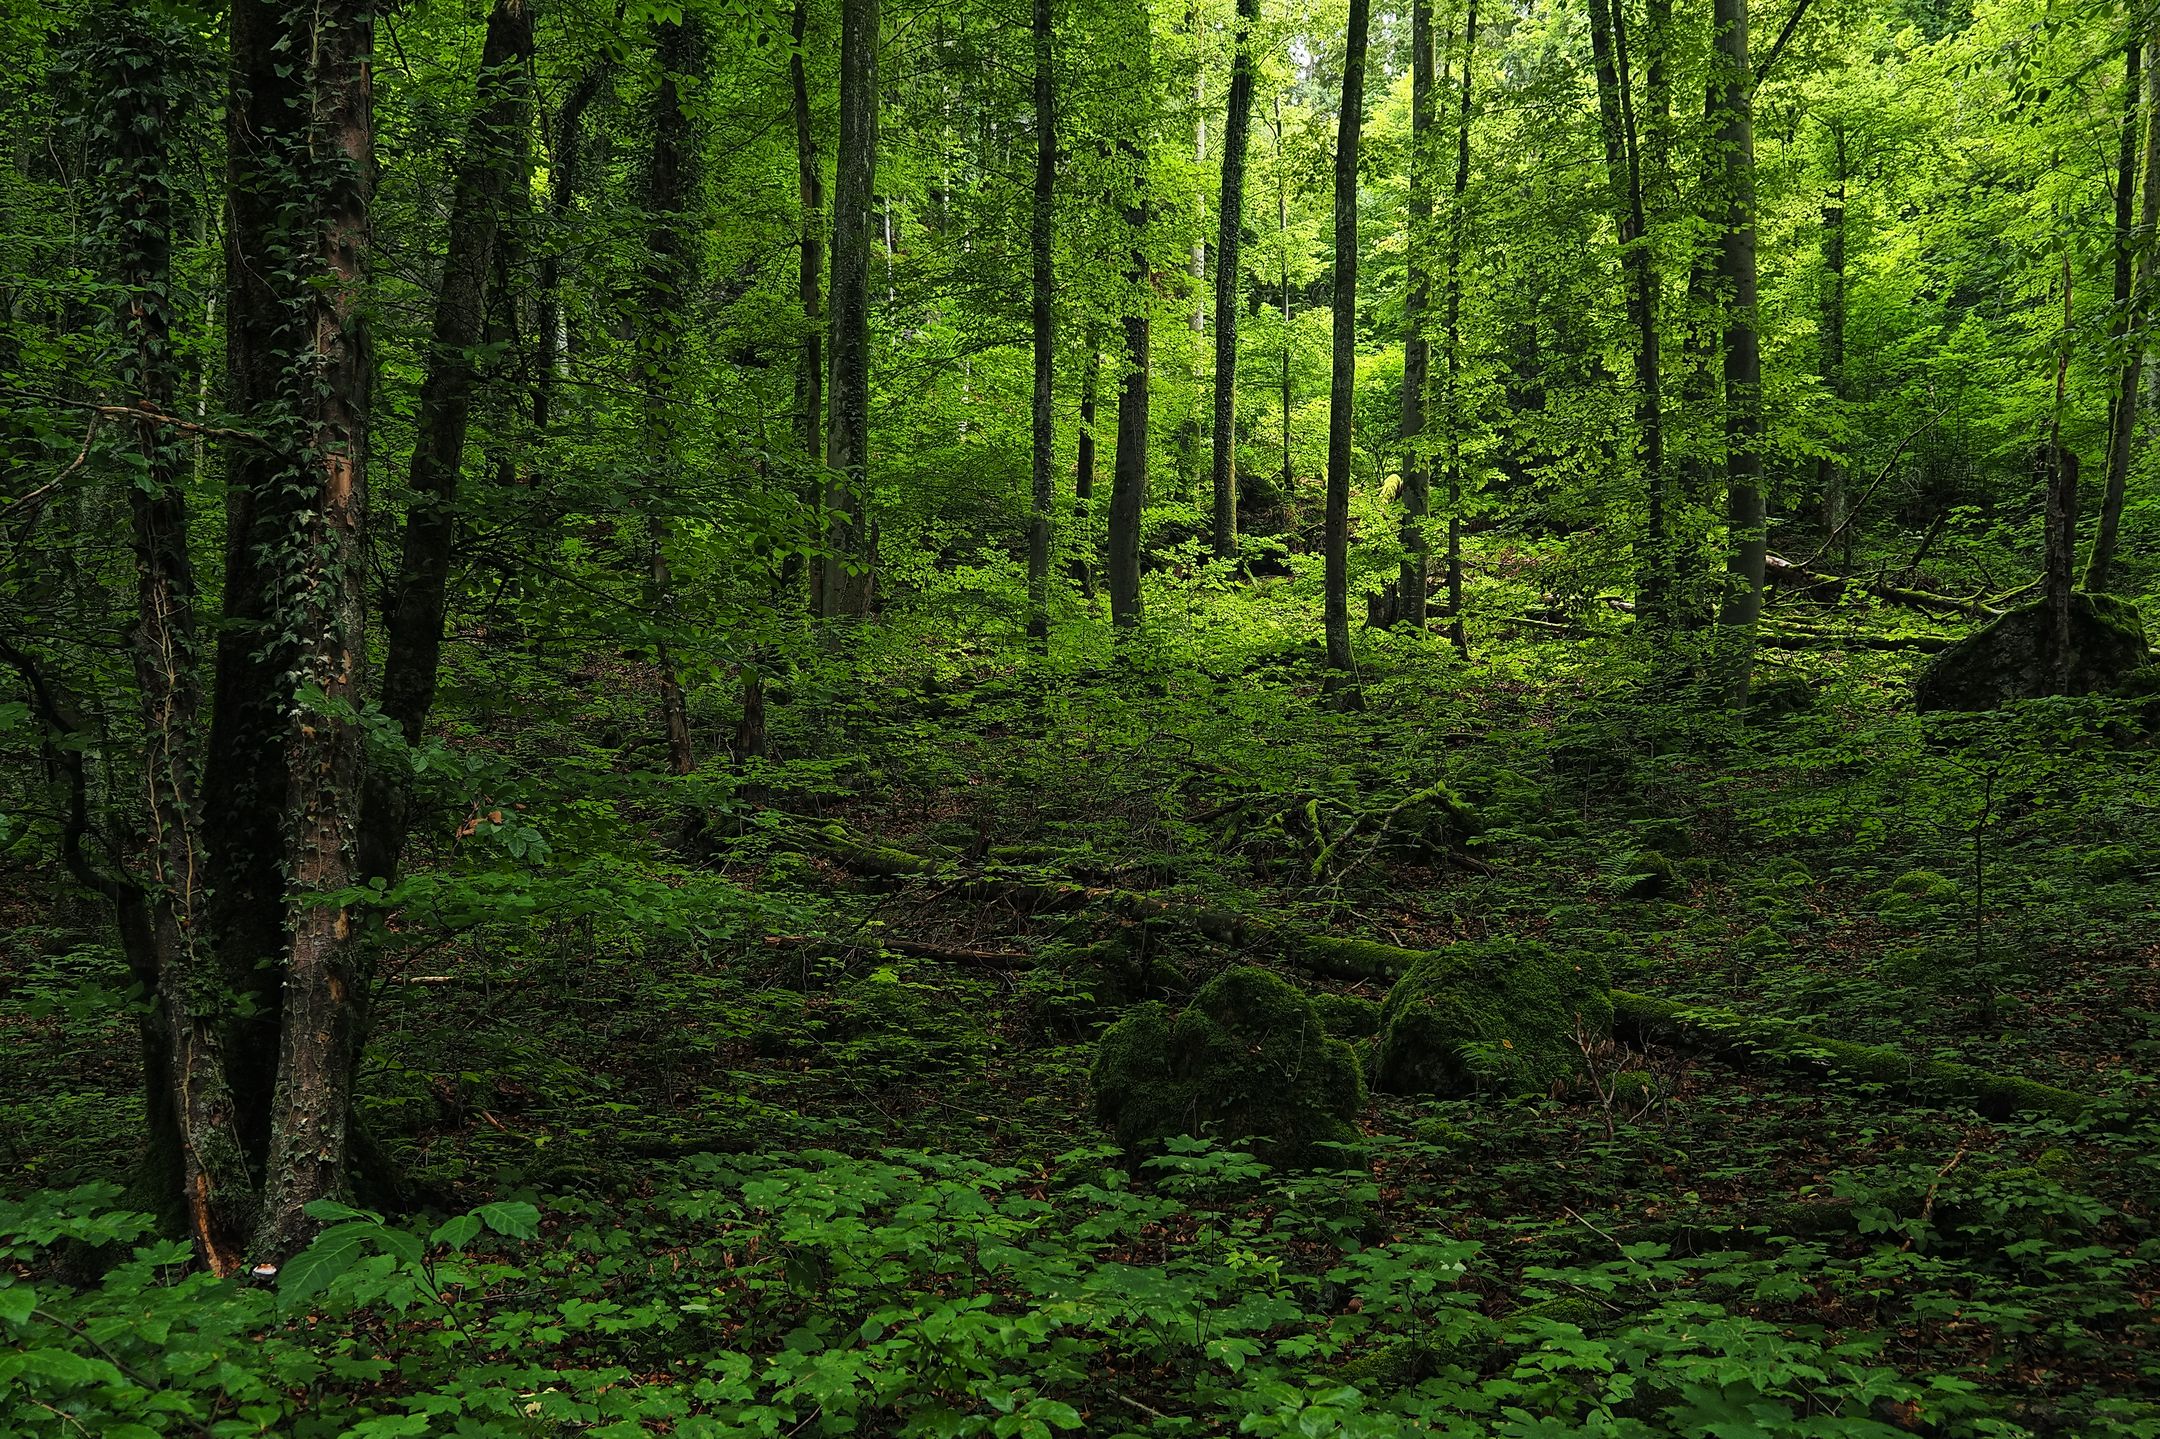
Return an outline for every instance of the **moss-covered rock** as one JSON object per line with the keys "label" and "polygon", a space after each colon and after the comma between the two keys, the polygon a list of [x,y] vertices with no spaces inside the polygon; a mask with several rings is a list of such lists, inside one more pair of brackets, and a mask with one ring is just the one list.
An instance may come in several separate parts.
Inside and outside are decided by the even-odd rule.
{"label": "moss-covered rock", "polygon": [[1255,967],[1238,967],[1215,977],[1178,1013],[1158,1001],[1138,1005],[1102,1035],[1091,1075],[1098,1115],[1127,1150],[1143,1154],[1171,1135],[1208,1133],[1230,1140],[1250,1140],[1256,1156],[1279,1166],[1326,1165],[1336,1159],[1322,1144],[1356,1142],[1355,1116],[1365,1100],[1362,1076],[1350,1047],[1328,1036],[1313,1000],[1278,976]]}
{"label": "moss-covered rock", "polygon": [[1751,686],[1748,698],[1748,713],[1751,720],[1761,724],[1810,710],[1816,705],[1818,694],[1813,685],[1802,676],[1788,672],[1763,676]]}
{"label": "moss-covered rock", "polygon": [[[1915,702],[1920,711],[1980,711],[1996,708],[2007,702],[2056,692],[2050,652],[2050,623],[2044,602],[2015,608],[1932,658],[1916,681]],[[2113,691],[2151,659],[2140,615],[2128,601],[2112,595],[2079,593],[2072,595],[2069,693],[2082,695]]]}
{"label": "moss-covered rock", "polygon": [[1333,993],[1320,993],[1312,999],[1326,1033],[1334,1038],[1351,1041],[1373,1037],[1380,1030],[1381,1003],[1356,995]]}
{"label": "moss-covered rock", "polygon": [[1375,1072],[1377,1086],[1398,1093],[1460,1095],[1474,1092],[1539,1093],[1577,1072],[1583,1059],[1577,1036],[1599,1037],[1610,1033],[1609,975],[1603,962],[1591,955],[1565,955],[1534,941],[1499,940],[1455,946],[1433,953],[1397,982],[1384,1005]]}

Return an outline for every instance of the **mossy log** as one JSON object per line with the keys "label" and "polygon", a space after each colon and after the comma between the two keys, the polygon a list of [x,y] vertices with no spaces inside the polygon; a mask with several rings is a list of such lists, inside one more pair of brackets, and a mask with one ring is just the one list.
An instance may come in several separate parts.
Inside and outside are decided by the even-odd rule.
{"label": "mossy log", "polygon": [[1956,1062],[1919,1058],[1895,1047],[1862,1044],[1814,1034],[1789,1021],[1745,1015],[1734,1010],[1662,999],[1615,989],[1611,994],[1616,1034],[1640,1042],[1656,1042],[1712,1055],[1744,1067],[1768,1068],[1786,1073],[1886,1084],[1901,1092],[1945,1102],[1968,1104],[1987,1117],[2000,1119],[2023,1113],[2070,1118],[2094,1105],[2093,1097],[2026,1079],[1998,1074]]}
{"label": "mossy log", "polygon": [[1765,578],[1768,583],[1832,589],[1840,593],[1849,587],[1889,602],[1933,612],[1957,614],[1975,617],[1991,616],[2001,613],[1989,605],[1983,597],[1960,598],[1892,584],[1880,579],[1870,580],[1824,572],[1807,563],[1772,555],[1766,557]]}

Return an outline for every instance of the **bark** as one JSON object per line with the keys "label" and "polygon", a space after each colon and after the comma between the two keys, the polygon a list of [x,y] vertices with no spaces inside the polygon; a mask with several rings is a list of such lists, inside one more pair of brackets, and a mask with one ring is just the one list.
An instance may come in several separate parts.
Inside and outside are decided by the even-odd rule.
{"label": "bark", "polygon": [[[1819,319],[1820,339],[1819,376],[1834,413],[1842,409],[1844,397],[1846,278],[1846,206],[1847,152],[1845,132],[1840,128],[1833,132],[1834,173],[1832,191],[1822,210],[1822,250],[1824,277]],[[1818,462],[1818,486],[1821,498],[1823,531],[1826,537],[1845,534],[1845,467],[1840,459],[1826,454]]]}
{"label": "bark", "polygon": [[1424,437],[1430,377],[1430,343],[1426,331],[1429,294],[1432,215],[1431,176],[1435,122],[1433,0],[1411,0],[1411,58],[1412,92],[1404,352],[1401,435],[1404,444],[1401,497],[1404,512],[1401,533],[1404,554],[1396,587],[1396,618],[1422,633],[1426,624],[1429,548],[1424,520],[1429,508],[1431,458]]}
{"label": "bark", "polygon": [[1087,334],[1087,351],[1083,365],[1076,453],[1074,517],[1078,540],[1073,565],[1084,595],[1092,601],[1096,592],[1096,566],[1094,556],[1094,533],[1090,510],[1093,497],[1097,455],[1096,431],[1101,367],[1101,334],[1092,323]]}
{"label": "bark", "polygon": [[1218,559],[1234,559],[1238,546],[1236,423],[1237,328],[1243,275],[1244,190],[1254,82],[1251,32],[1258,19],[1258,0],[1238,0],[1236,33],[1227,101],[1216,248],[1212,478],[1213,500],[1213,550]]}
{"label": "bark", "polygon": [[[380,706],[410,747],[420,742],[437,689],[449,575],[457,529],[456,505],[470,413],[479,382],[477,350],[483,336],[500,230],[525,181],[533,23],[526,0],[497,0],[490,13],[477,80],[474,117],[453,193],[446,253],[420,395],[410,474],[412,495],[387,631]],[[360,872],[368,879],[393,877],[407,836],[411,792],[403,775],[380,770],[370,773],[360,832]]]}
{"label": "bark", "polygon": [[2044,544],[2043,589],[2049,621],[2049,654],[2055,693],[2068,693],[2073,665],[2071,604],[2079,506],[2077,456],[2060,443],[2071,338],[2074,332],[2073,289],[2074,275],[2067,247],[2061,260],[2063,305],[2062,330],[2058,343],[2053,405],[2043,441],[2036,453],[2036,477],[2044,493]]}
{"label": "bark", "polygon": [[1029,531],[1029,633],[1046,642],[1049,631],[1049,573],[1053,495],[1055,330],[1054,301],[1054,214],[1056,150],[1052,0],[1032,0],[1032,32],[1034,55],[1033,93],[1036,146],[1031,233],[1031,320],[1033,375],[1031,426],[1031,515]]}
{"label": "bark", "polygon": [[2156,175],[2160,175],[2160,133],[2147,118],[2144,152],[2145,187],[2142,226],[2132,228],[2138,179],[2142,48],[2135,38],[2126,47],[2123,109],[2116,180],[2113,343],[2121,353],[2117,392],[2113,398],[2102,503],[2083,582],[2086,591],[2105,591],[2113,565],[2135,430],[2143,359],[2142,306],[2152,273]]}
{"label": "bark", "polygon": [[[1466,219],[1465,210],[1470,161],[1470,140],[1478,0],[1468,0],[1457,123],[1457,147],[1453,180],[1446,290],[1445,353],[1448,416],[1447,529],[1446,572],[1450,639],[1459,654],[1469,654],[1464,609],[1461,511],[1464,488],[1462,457],[1463,416],[1460,389],[1461,354],[1462,258]],[[1421,628],[1425,590],[1422,584],[1414,592]]]}
{"label": "bark", "polygon": [[864,615],[870,607],[875,551],[867,474],[869,269],[878,141],[878,74],[879,0],[842,0],[840,96],[830,280],[831,348],[824,495],[826,553],[818,563],[818,614],[827,617]]}
{"label": "bark", "polygon": [[1766,537],[1759,448],[1761,429],[1760,365],[1757,328],[1755,198],[1748,0],[1714,0],[1713,21],[1716,31],[1716,140],[1721,153],[1723,215],[1719,253],[1719,279],[1724,292],[1723,363],[1729,539],[1729,582],[1719,621],[1729,632],[1728,700],[1744,706],[1750,681],[1752,632],[1762,607]]}
{"label": "bark", "polygon": [[1138,143],[1125,139],[1118,147],[1132,168],[1132,193],[1123,213],[1131,237],[1123,320],[1124,352],[1117,407],[1117,442],[1109,517],[1107,577],[1112,623],[1120,627],[1136,627],[1142,619],[1140,531],[1149,482],[1150,379],[1150,267],[1145,248],[1149,211],[1145,157]]}
{"label": "bark", "polygon": [[1635,409],[1644,475],[1647,515],[1639,583],[1643,613],[1656,619],[1666,612],[1671,587],[1658,326],[1658,283],[1647,231],[1641,158],[1632,111],[1623,15],[1613,0],[1590,0],[1591,29],[1609,197],[1622,254],[1626,312],[1634,335]]}
{"label": "bark", "polygon": [[306,166],[306,73],[285,57],[309,52],[307,27],[276,0],[234,0],[229,25],[225,263],[227,382],[230,409],[269,443],[228,447],[222,612],[216,640],[211,713],[203,776],[204,926],[226,983],[239,1000],[224,1036],[236,1128],[253,1165],[261,1165],[267,1148],[278,1051],[286,911],[281,832],[286,806],[285,723],[291,650],[282,638],[279,565],[292,546],[301,487],[287,472],[299,447],[296,400],[285,388],[303,323],[295,299],[276,278],[312,264],[300,224],[288,218],[292,175]]}
{"label": "bark", "polygon": [[1331,376],[1325,522],[1325,626],[1327,667],[1345,677],[1352,669],[1348,605],[1348,514],[1353,446],[1358,220],[1358,169],[1370,0],[1350,0],[1343,86],[1334,169],[1334,265]]}
{"label": "bark", "polygon": [[1282,98],[1279,92],[1273,98],[1273,129],[1278,182],[1277,187],[1279,282],[1282,330],[1279,383],[1281,454],[1281,490],[1286,503],[1294,493],[1291,433],[1292,387],[1291,364],[1291,321],[1292,317],[1288,254],[1287,174],[1284,168]]}
{"label": "bark", "polygon": [[306,356],[313,383],[301,406],[308,437],[299,552],[293,561],[288,603],[299,634],[296,677],[323,697],[319,711],[304,704],[288,723],[285,744],[289,954],[263,1205],[255,1239],[257,1253],[279,1259],[301,1248],[316,1227],[303,1207],[345,1189],[353,1076],[357,1067],[367,989],[364,954],[351,910],[324,897],[352,887],[358,877],[355,840],[364,762],[363,731],[335,710],[356,711],[364,700],[364,575],[361,539],[366,511],[367,410],[374,374],[364,304],[373,172],[371,56],[374,10],[366,0],[325,1],[313,10],[309,193],[314,201],[318,246],[306,299]]}
{"label": "bark", "polygon": [[[705,44],[701,26],[694,19],[658,25],[655,52],[661,74],[652,116],[652,146],[646,179],[646,203],[650,219],[649,252],[643,275],[642,320],[646,328],[639,375],[647,409],[648,444],[670,481],[680,460],[678,426],[673,416],[675,392],[683,364],[686,301],[697,285],[699,268],[692,216],[702,185],[700,140],[681,91],[681,82],[702,72]],[[652,600],[661,620],[661,635],[654,647],[669,770],[680,776],[692,772],[696,763],[683,688],[665,636],[676,618],[674,592],[666,549],[670,527],[660,509],[647,510],[646,555]]]}
{"label": "bark", "polygon": [[[1207,265],[1205,190],[1196,187],[1194,198],[1197,214],[1188,270],[1192,284],[1193,306],[1188,317],[1189,329],[1195,337],[1191,353],[1190,372],[1193,400],[1188,416],[1181,426],[1178,445],[1180,500],[1189,499],[1197,472],[1202,435],[1203,345],[1208,313],[1206,293]],[[1205,166],[1207,123],[1204,108],[1205,61],[1196,53],[1201,42],[1202,29],[1197,0],[1187,0],[1186,24],[1196,47],[1193,90],[1194,126],[1193,162],[1196,174]]]}

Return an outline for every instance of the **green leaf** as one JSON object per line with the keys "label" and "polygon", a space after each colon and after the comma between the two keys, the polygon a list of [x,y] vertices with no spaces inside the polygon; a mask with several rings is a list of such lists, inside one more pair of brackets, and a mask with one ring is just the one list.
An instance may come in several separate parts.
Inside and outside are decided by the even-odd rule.
{"label": "green leaf", "polygon": [[494,1232],[511,1238],[530,1239],[538,1236],[539,1212],[534,1204],[523,1201],[500,1201],[480,1206],[471,1213]]}
{"label": "green leaf", "polygon": [[452,1217],[436,1229],[431,1238],[432,1243],[445,1246],[453,1250],[460,1250],[481,1232],[482,1222],[471,1213]]}
{"label": "green leaf", "polygon": [[18,1326],[26,1324],[36,1306],[36,1291],[31,1285],[16,1283],[11,1283],[6,1287],[0,1287],[0,1320]]}

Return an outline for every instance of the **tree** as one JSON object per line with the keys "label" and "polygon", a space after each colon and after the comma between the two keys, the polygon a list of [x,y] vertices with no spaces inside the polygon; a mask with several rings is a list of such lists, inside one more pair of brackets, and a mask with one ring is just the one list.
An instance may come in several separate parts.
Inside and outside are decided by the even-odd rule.
{"label": "tree", "polygon": [[1121,322],[1124,346],[1116,416],[1116,449],[1108,523],[1107,585],[1113,625],[1135,628],[1142,618],[1140,529],[1148,492],[1150,421],[1150,283],[1152,272],[1146,246],[1149,224],[1148,180],[1144,150],[1129,137],[1120,142],[1119,150],[1130,166],[1130,190],[1123,214],[1131,236]]}
{"label": "tree", "polygon": [[1056,141],[1051,0],[1033,0],[1032,31],[1034,54],[1033,98],[1036,146],[1031,225],[1031,327],[1033,374],[1031,417],[1031,512],[1029,532],[1030,634],[1046,640],[1049,630],[1049,569],[1053,496],[1055,335],[1054,276]]}
{"label": "tree", "polygon": [[1355,370],[1358,207],[1358,155],[1362,122],[1369,0],[1350,0],[1342,95],[1334,173],[1334,266],[1331,377],[1325,517],[1325,580],[1324,617],[1327,665],[1338,676],[1348,676],[1352,668],[1348,611],[1348,514],[1352,459]]}
{"label": "tree", "polygon": [[1236,32],[1226,107],[1216,251],[1212,477],[1213,501],[1213,551],[1219,559],[1234,559],[1238,546],[1236,434],[1237,327],[1243,281],[1244,187],[1254,85],[1252,30],[1258,19],[1258,0],[1238,0]]}
{"label": "tree", "polygon": [[1719,161],[1719,197],[1724,207],[1719,222],[1718,276],[1724,305],[1723,364],[1729,540],[1728,586],[1719,622],[1728,630],[1730,671],[1727,677],[1730,703],[1744,706],[1749,691],[1754,627],[1761,613],[1767,549],[1766,515],[1761,484],[1761,367],[1756,319],[1757,291],[1752,90],[1753,77],[1748,58],[1749,0],[1715,0],[1713,15],[1717,72],[1711,90]]}
{"label": "tree", "polygon": [[1429,385],[1430,343],[1425,331],[1429,298],[1432,207],[1430,171],[1434,120],[1434,38],[1431,0],[1412,0],[1411,25],[1412,120],[1409,165],[1408,273],[1404,307],[1404,356],[1401,434],[1404,445],[1401,494],[1404,511],[1402,534],[1404,553],[1397,585],[1397,617],[1421,632],[1425,628],[1429,579],[1429,548],[1423,520],[1429,508],[1431,457],[1424,439]]}
{"label": "tree", "polygon": [[[1465,423],[1461,394],[1463,267],[1466,195],[1469,177],[1472,104],[1478,15],[1477,0],[1469,0],[1466,12],[1449,235],[1446,286],[1446,392],[1448,416],[1447,529],[1446,575],[1450,638],[1458,653],[1468,656],[1461,543],[1464,487],[1462,435]],[[1417,611],[1422,616],[1425,587],[1421,581],[1416,590]],[[1421,577],[1424,568],[1422,547],[1419,552]]]}
{"label": "tree", "polygon": [[[2110,338],[2119,354],[2119,381],[2111,400],[2103,500],[2083,581],[2086,591],[2105,591],[2112,571],[2135,431],[2144,346],[2144,307],[2148,306],[2154,263],[2153,242],[2160,206],[2160,111],[2148,116],[2140,127],[2142,44],[2135,36],[2125,46],[2122,113],[2115,187],[2114,312]],[[2139,135],[2143,128],[2143,214],[2134,229],[2133,217],[2138,185]]]}
{"label": "tree", "polygon": [[842,0],[839,122],[834,193],[830,294],[831,346],[825,492],[826,552],[818,562],[818,612],[827,618],[868,613],[876,551],[867,468],[869,425],[869,270],[878,142],[879,0]]}

